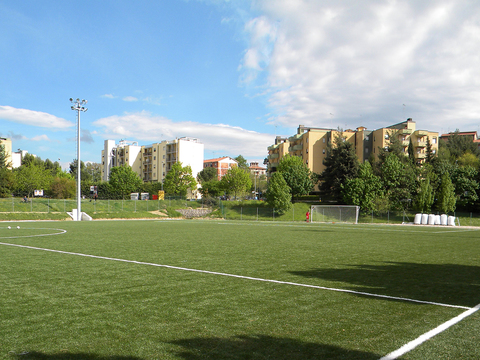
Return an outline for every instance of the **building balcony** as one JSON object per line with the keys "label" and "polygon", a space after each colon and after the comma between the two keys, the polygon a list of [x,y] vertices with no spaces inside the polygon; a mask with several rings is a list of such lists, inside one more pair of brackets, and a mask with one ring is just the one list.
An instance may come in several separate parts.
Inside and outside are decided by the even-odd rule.
{"label": "building balcony", "polygon": [[426,145],[426,141],[417,141],[419,142],[414,143],[416,147],[426,147],[427,143]]}
{"label": "building balcony", "polygon": [[268,151],[272,151],[276,149],[278,146],[279,145],[272,145],[267,148]]}
{"label": "building balcony", "polygon": [[278,162],[273,162],[269,163],[269,168],[277,168],[279,164]]}
{"label": "building balcony", "polygon": [[273,159],[277,159],[279,158],[279,154],[277,153],[275,154],[269,154],[268,157],[269,160]]}
{"label": "building balcony", "polygon": [[414,135],[419,136],[428,136],[428,131],[422,130],[418,130],[414,132]]}
{"label": "building balcony", "polygon": [[409,145],[409,140],[405,140],[401,141],[403,147],[408,147]]}
{"label": "building balcony", "polygon": [[288,138],[289,142],[294,142],[300,138],[301,138],[303,134],[297,134]]}
{"label": "building balcony", "polygon": [[417,159],[424,159],[426,157],[426,153],[417,153],[416,156]]}
{"label": "building balcony", "polygon": [[411,129],[399,129],[398,132],[398,134],[412,134],[413,130]]}
{"label": "building balcony", "polygon": [[291,148],[293,148],[293,152],[294,151],[302,150],[303,148],[303,144],[298,144],[296,145],[295,145]]}

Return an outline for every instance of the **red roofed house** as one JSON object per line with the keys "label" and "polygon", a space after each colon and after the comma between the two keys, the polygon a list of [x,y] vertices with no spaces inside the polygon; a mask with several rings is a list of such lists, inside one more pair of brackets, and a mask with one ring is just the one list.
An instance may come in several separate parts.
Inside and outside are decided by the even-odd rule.
{"label": "red roofed house", "polygon": [[[475,131],[471,131],[467,132],[458,132],[457,134],[460,136],[471,138],[474,144],[475,143],[479,149],[480,147],[480,139],[478,139],[477,132]],[[448,141],[449,137],[456,133],[451,132],[450,133],[441,135],[440,138],[441,139],[445,141]]]}
{"label": "red roofed house", "polygon": [[221,179],[228,171],[230,169],[237,166],[238,164],[236,160],[232,158],[228,157],[223,157],[219,158],[206,160],[204,160],[204,168],[211,167],[213,167],[217,169],[218,180],[222,180]]}
{"label": "red roofed house", "polygon": [[249,168],[251,173],[259,176],[264,175],[266,175],[266,168],[262,167],[258,165],[258,162],[251,162]]}

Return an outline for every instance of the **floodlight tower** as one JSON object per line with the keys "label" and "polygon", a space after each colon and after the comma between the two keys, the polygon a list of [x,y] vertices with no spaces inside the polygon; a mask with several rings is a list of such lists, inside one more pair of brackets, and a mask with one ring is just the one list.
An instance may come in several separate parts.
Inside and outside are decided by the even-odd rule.
{"label": "floodlight tower", "polygon": [[87,105],[87,100],[80,100],[78,97],[75,101],[73,98],[69,98],[70,102],[74,105],[70,106],[72,110],[77,111],[77,217],[76,221],[81,221],[81,171],[80,150],[80,111],[86,112],[88,109],[83,105]]}

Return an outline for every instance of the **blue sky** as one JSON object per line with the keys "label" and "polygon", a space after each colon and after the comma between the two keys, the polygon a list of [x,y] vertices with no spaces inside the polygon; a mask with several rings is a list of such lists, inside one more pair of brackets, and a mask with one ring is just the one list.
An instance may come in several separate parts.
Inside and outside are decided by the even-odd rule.
{"label": "blue sky", "polygon": [[104,139],[136,141],[142,145],[185,136],[198,138],[205,146],[205,158],[242,155],[250,161],[263,161],[276,135],[293,135],[299,125],[343,129],[364,126],[372,130],[412,118],[419,128],[444,133],[458,128],[462,131],[480,131],[480,71],[478,52],[480,45],[480,4],[475,1],[370,1],[244,0],[82,1],[4,1],[0,2],[0,136],[12,138],[14,150],[24,149],[45,159],[58,160],[66,167],[76,156],[76,117],[70,106],[69,97],[88,99],[88,111],[81,114],[82,160],[100,162]]}

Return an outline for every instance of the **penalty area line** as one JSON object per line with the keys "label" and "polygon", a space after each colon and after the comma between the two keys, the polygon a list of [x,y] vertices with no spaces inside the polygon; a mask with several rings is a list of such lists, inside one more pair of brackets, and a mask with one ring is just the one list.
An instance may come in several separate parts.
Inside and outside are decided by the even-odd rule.
{"label": "penalty area line", "polygon": [[284,281],[252,277],[204,270],[181,267],[169,265],[145,262],[116,258],[79,253],[30,246],[17,244],[13,244],[0,242],[0,245],[10,246],[36,250],[44,251],[77,256],[114,261],[143,265],[165,268],[193,272],[229,277],[248,280],[287,285],[332,291],[364,296],[381,298],[389,300],[393,300],[446,307],[464,309],[470,310],[470,307],[418,300],[407,298],[384,295],[336,288],[332,288],[320,286]]}
{"label": "penalty area line", "polygon": [[379,360],[393,360],[416,348],[418,346],[452,326],[461,321],[465,318],[471,315],[480,309],[480,303],[478,305],[468,310],[446,322],[437,327],[422,335],[416,339],[406,344],[398,349],[383,357]]}

